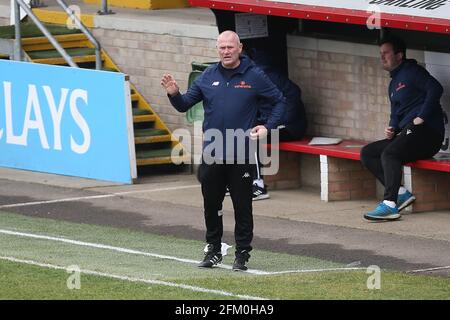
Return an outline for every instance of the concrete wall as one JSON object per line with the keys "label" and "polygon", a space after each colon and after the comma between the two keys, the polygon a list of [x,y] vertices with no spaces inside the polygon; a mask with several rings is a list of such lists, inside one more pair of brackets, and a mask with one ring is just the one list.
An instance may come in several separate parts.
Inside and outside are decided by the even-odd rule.
{"label": "concrete wall", "polygon": [[9,19],[5,18],[1,18],[0,16],[0,26],[4,26],[9,25]]}
{"label": "concrete wall", "polygon": [[188,126],[185,115],[178,112],[169,104],[165,91],[159,83],[164,73],[172,73],[183,92],[187,89],[189,72],[191,72],[191,63],[195,61],[204,62],[217,60],[214,39],[200,39],[175,36],[129,32],[125,31],[96,29],[94,33],[108,53],[123,72],[127,73],[131,76],[131,80],[150,103],[155,110],[162,118],[171,130]]}
{"label": "concrete wall", "polygon": [[2,26],[9,25],[10,15],[10,2],[8,1],[2,1],[0,4],[0,26]]}

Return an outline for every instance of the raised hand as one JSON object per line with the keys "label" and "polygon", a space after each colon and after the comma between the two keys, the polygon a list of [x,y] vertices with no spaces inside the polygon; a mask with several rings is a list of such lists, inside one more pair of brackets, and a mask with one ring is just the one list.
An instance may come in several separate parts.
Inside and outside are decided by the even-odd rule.
{"label": "raised hand", "polygon": [[166,91],[170,96],[173,96],[179,93],[179,87],[175,80],[171,74],[164,74],[161,80],[161,84]]}

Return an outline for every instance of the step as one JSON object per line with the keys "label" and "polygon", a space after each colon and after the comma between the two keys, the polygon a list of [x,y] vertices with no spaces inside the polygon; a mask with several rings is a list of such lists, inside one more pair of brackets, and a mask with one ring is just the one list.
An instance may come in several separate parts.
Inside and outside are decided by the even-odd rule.
{"label": "step", "polygon": [[[142,110],[143,109],[138,107],[139,105],[139,99],[140,99],[138,94],[136,93],[131,93],[131,96],[132,108],[137,110],[140,109]],[[150,110],[149,113],[151,113]]]}
{"label": "step", "polygon": [[137,166],[146,165],[167,164],[174,163],[187,162],[190,156],[186,155],[171,157],[172,149],[167,148],[167,149],[150,150],[136,151]]}
{"label": "step", "polygon": [[133,108],[132,107],[133,123],[137,123],[154,122],[157,120],[157,116],[153,114],[150,110],[147,109]]}
{"label": "step", "polygon": [[172,137],[167,130],[163,129],[147,128],[145,129],[134,129],[134,135],[135,139],[134,140],[135,144],[146,144],[162,142],[168,142],[172,141]]}
{"label": "step", "polygon": [[152,122],[156,121],[157,117],[154,115],[136,115],[138,116],[133,116],[133,122],[135,123]]}
{"label": "step", "polygon": [[[60,65],[64,65],[68,63],[65,60],[59,53],[57,50],[45,50],[41,51],[37,51],[27,52],[28,56],[36,63],[47,64]],[[96,58],[95,53],[95,49],[91,48],[70,48],[65,50],[72,58],[75,63],[95,62]]]}
{"label": "step", "polygon": [[[89,42],[87,38],[84,34],[74,34],[70,35],[65,35],[55,36],[55,38],[60,45],[64,48],[86,47]],[[23,48],[26,52],[48,50],[54,50],[54,47],[46,37],[38,37],[34,38],[27,38],[22,40],[22,44]]]}
{"label": "step", "polygon": [[[52,44],[48,43],[45,43],[41,44],[35,44],[24,46],[23,47],[24,51],[28,53],[28,54],[32,52],[39,51],[44,51],[55,50],[55,48]],[[78,41],[69,41],[67,42],[58,42],[62,48],[63,48],[67,51],[68,49],[75,48],[85,47],[89,46],[87,41],[82,42]]]}
{"label": "step", "polygon": [[[74,34],[54,35],[55,39],[60,43],[68,42],[81,41],[86,41],[87,37],[82,33],[76,33]],[[22,45],[24,46],[35,45],[46,44],[50,44],[49,39],[44,36],[40,36],[42,37],[38,37],[26,38],[22,39]]]}
{"label": "step", "polygon": [[134,142],[135,140],[135,144],[146,144],[164,142],[168,142],[172,141],[172,139],[171,135],[167,134],[168,135],[160,135],[141,137],[135,137]]}
{"label": "step", "polygon": [[185,156],[181,156],[173,157],[167,156],[169,157],[158,157],[142,159],[137,159],[136,164],[137,162],[137,166],[154,165],[164,164],[181,163],[187,163],[190,161],[189,157]]}
{"label": "step", "polygon": [[[61,58],[61,56],[58,51],[54,49],[55,50],[49,50],[35,51],[27,52],[31,59],[36,60],[40,59],[44,59]],[[94,55],[95,58],[95,49],[91,48],[87,48],[85,47],[83,48],[72,48],[66,49],[66,52],[72,57],[76,57],[89,56]]]}
{"label": "step", "polygon": [[145,129],[135,129],[134,132],[134,136],[137,137],[160,136],[163,135],[168,135],[169,133],[168,131],[164,129],[147,128]]}
{"label": "step", "polygon": [[[168,147],[159,149],[143,150],[136,150],[136,158],[139,159],[145,159],[163,157],[169,157],[170,159],[172,152],[172,147]],[[182,155],[180,156],[186,156],[186,154]]]}
{"label": "step", "polygon": [[[30,22],[21,23],[21,32],[23,40],[26,38],[41,37],[45,36],[43,34],[34,23]],[[52,24],[43,24],[49,31],[53,35],[78,34],[82,31],[75,29],[69,29],[65,26]],[[7,39],[15,39],[15,26],[2,26],[0,29],[0,38]]]}
{"label": "step", "polygon": [[[37,17],[41,21],[48,23],[63,25],[67,25],[68,16],[66,12],[64,12],[62,8],[58,6],[53,10],[47,7],[39,8],[33,8],[33,12]],[[95,26],[94,19],[95,21],[95,14],[90,14],[80,10],[80,15],[78,16],[81,20],[84,25],[89,28],[94,28]],[[68,6],[70,3],[75,1],[69,1]]]}
{"label": "step", "polygon": [[[43,64],[56,65],[68,65],[68,63],[65,59],[61,57],[61,58],[38,59],[33,59],[34,64],[35,63]],[[90,62],[95,62],[96,56],[94,55],[91,55],[87,56],[78,56],[72,57],[72,61],[77,64],[79,63]]]}
{"label": "step", "polygon": [[[23,46],[23,50],[28,53],[36,51],[40,51],[55,50],[55,47],[50,43],[42,43],[40,44],[35,44],[25,45]],[[66,50],[72,48],[88,47],[90,42],[86,41],[68,41],[64,42],[58,41],[61,47],[65,49]]]}
{"label": "step", "polygon": [[133,116],[151,115],[152,115],[151,111],[147,109],[136,108],[132,108],[132,112]]}
{"label": "step", "polygon": [[136,159],[140,159],[159,158],[169,157],[171,156],[172,148],[164,148],[166,149],[146,150],[136,150]]}

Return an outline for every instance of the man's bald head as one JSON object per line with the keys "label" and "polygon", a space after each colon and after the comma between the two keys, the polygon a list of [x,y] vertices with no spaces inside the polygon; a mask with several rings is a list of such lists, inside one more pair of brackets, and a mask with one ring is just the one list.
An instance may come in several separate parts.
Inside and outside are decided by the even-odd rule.
{"label": "man's bald head", "polygon": [[217,41],[217,48],[221,63],[223,67],[229,69],[233,69],[240,65],[240,60],[239,58],[242,51],[242,45],[240,41],[239,36],[234,31],[228,30],[223,32],[218,36]]}
{"label": "man's bald head", "polygon": [[226,30],[219,35],[217,39],[217,43],[218,45],[219,41],[223,41],[223,39],[229,39],[236,42],[237,45],[241,45],[240,39],[237,33],[233,31],[229,30]]}

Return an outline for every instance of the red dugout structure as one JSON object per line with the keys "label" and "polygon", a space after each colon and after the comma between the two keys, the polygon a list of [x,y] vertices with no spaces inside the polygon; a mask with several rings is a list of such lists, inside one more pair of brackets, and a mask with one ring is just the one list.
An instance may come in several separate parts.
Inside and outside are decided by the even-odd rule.
{"label": "red dugout structure", "polygon": [[189,0],[192,6],[206,7],[212,9],[251,13],[321,21],[334,22],[360,25],[373,24],[378,22],[381,27],[421,31],[445,34],[450,34],[450,1],[446,0],[280,0],[276,1],[266,0]]}

